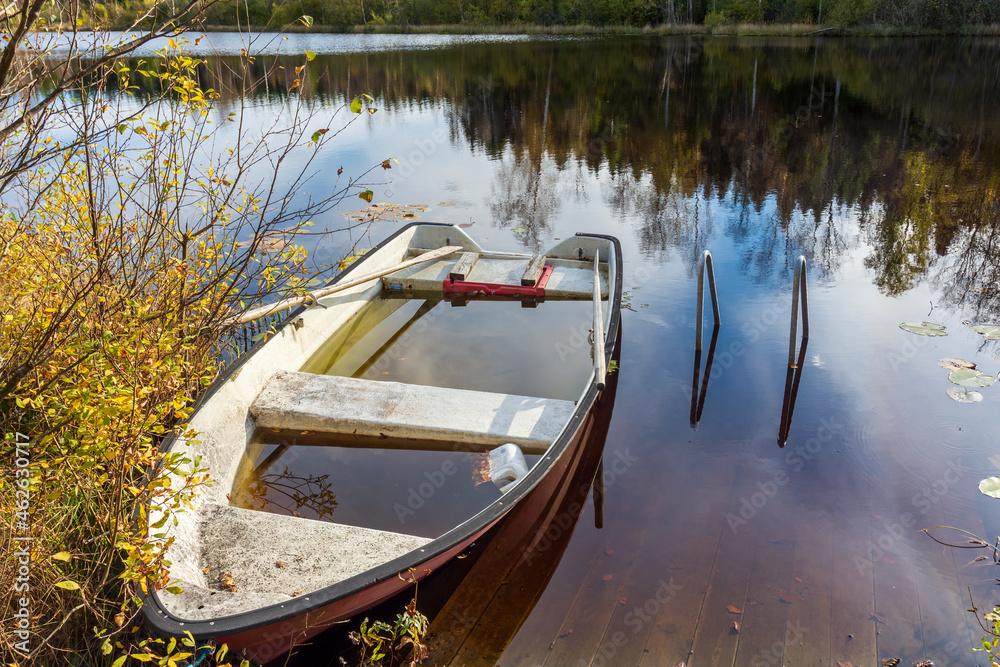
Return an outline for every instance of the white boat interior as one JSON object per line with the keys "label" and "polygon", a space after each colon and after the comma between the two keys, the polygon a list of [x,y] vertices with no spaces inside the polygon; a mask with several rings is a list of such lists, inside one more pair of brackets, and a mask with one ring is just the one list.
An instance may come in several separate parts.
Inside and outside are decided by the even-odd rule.
{"label": "white boat interior", "polygon": [[[429,249],[459,245],[454,255],[358,285],[324,298],[295,316],[207,395],[189,423],[190,438],[179,437],[170,445],[210,469],[215,484],[194,498],[194,508],[178,515],[179,524],[165,530],[176,541],[170,546],[171,578],[184,592],[157,594],[165,609],[181,619],[206,620],[275,605],[337,583],[428,545],[432,537],[237,507],[231,499],[247,475],[259,471],[268,454],[259,436],[263,431],[313,435],[314,439],[335,435],[340,447],[377,447],[388,438],[394,447],[483,453],[505,443],[515,443],[527,455],[542,455],[558,438],[596,376],[586,329],[564,371],[573,386],[565,390],[535,389],[514,377],[491,380],[477,369],[475,355],[452,349],[455,365],[471,369],[467,383],[415,376],[398,382],[371,361],[404,334],[418,340],[422,334],[414,323],[444,297],[444,280],[531,289],[545,279],[544,300],[592,300],[595,290],[595,256],[602,314],[602,342],[610,319],[608,294],[614,294],[614,245],[603,237],[570,237],[541,255],[488,253],[458,227],[414,224],[368,254],[350,275],[350,279],[388,269]],[[546,332],[496,331],[512,344],[530,345]],[[149,521],[152,526],[159,518],[153,507]],[[552,356],[552,341],[543,355]],[[183,475],[176,476],[177,489],[183,482]],[[530,296],[524,306],[536,305]]]}

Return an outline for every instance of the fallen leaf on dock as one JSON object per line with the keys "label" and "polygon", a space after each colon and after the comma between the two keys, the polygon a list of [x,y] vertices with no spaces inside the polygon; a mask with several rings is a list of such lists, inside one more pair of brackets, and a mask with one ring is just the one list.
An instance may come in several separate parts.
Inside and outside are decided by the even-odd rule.
{"label": "fallen leaf on dock", "polygon": [[793,600],[792,599],[791,597],[786,594],[780,594],[779,597],[779,601],[785,604],[791,604]]}
{"label": "fallen leaf on dock", "polygon": [[803,583],[803,580],[799,577],[795,576],[797,577],[794,577],[794,580],[799,583]]}
{"label": "fallen leaf on dock", "polygon": [[727,609],[730,613],[737,614],[741,614],[742,610],[737,607],[733,605],[729,605],[728,607],[727,605]]}
{"label": "fallen leaf on dock", "polygon": [[613,578],[613,574],[607,574],[602,576],[602,580],[605,581],[611,581]]}
{"label": "fallen leaf on dock", "polygon": [[284,562],[279,560],[280,561],[276,561],[276,566],[280,568],[284,568],[285,567],[285,563]]}
{"label": "fallen leaf on dock", "polygon": [[233,577],[229,572],[225,572],[222,576],[220,580],[220,586],[224,589],[230,592],[238,592],[239,590]]}
{"label": "fallen leaf on dock", "polygon": [[615,553],[613,549],[609,548],[606,548],[605,551],[606,555],[612,555]]}
{"label": "fallen leaf on dock", "polygon": [[883,616],[874,612],[870,617],[870,619],[883,624],[887,624],[887,619]]}

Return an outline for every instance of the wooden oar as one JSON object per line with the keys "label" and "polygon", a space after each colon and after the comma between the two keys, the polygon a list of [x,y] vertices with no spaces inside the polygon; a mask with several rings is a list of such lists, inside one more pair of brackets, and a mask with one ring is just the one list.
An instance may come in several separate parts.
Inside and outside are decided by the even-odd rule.
{"label": "wooden oar", "polygon": [[226,320],[223,324],[227,326],[246,323],[277,312],[311,302],[315,302],[319,299],[412,266],[441,258],[464,249],[460,246],[446,246],[422,254],[410,260],[404,261],[394,266],[354,279],[332,285],[308,294],[287,298],[272,304],[258,307]]}
{"label": "wooden oar", "polygon": [[594,325],[593,336],[594,346],[594,364],[598,389],[602,390],[605,388],[606,366],[604,340],[604,332],[599,265],[599,251],[596,251],[594,269]]}

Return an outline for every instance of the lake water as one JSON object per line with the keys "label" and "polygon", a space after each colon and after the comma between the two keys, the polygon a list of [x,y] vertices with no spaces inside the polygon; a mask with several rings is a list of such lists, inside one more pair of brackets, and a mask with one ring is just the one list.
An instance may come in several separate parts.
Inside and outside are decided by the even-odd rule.
{"label": "lake water", "polygon": [[[245,69],[226,56],[209,56],[201,75],[221,92],[221,115],[240,108],[236,84],[253,84],[244,112],[250,128],[279,119],[297,101],[318,116],[309,129],[325,127],[336,108],[367,92],[378,112],[363,115],[334,138],[310,169],[318,176],[297,198],[332,190],[338,168],[353,176],[396,156],[400,164],[362,176],[378,202],[428,205],[418,219],[463,225],[484,247],[537,252],[576,232],[612,233],[623,242],[626,294],[618,384],[595,495],[585,479],[585,509],[552,533],[545,566],[516,573],[496,594],[488,613],[456,612],[457,601],[477,586],[474,563],[490,557],[487,545],[419,586],[418,606],[434,617],[431,647],[452,664],[557,665],[827,665],[932,660],[936,666],[989,664],[971,650],[983,634],[967,607],[988,608],[1000,599],[989,551],[942,547],[921,530],[947,524],[990,540],[1000,534],[1000,502],[978,493],[979,479],[1000,473],[1000,385],[983,387],[978,404],[952,401],[944,357],[962,357],[993,377],[1000,371],[1000,349],[968,326],[1000,322],[1000,40],[903,40],[682,38],[574,39],[295,36]],[[711,323],[701,364],[712,358],[710,382],[693,393],[697,263],[706,249],[714,258],[723,321],[710,355]],[[796,378],[787,373],[792,274],[799,255],[808,261],[810,335]],[[337,261],[349,247],[370,247],[405,222],[397,217],[335,235],[314,248],[319,261]],[[327,633],[293,659],[298,665],[336,664],[346,629]],[[488,369],[491,348],[473,331],[450,350]],[[543,329],[524,358],[553,353],[564,333],[542,314]],[[316,223],[337,230],[364,202],[352,197]],[[949,335],[931,338],[902,331],[900,322],[944,324]],[[397,359],[388,371],[417,378],[424,372]],[[238,50],[236,37],[211,35],[207,44]],[[968,535],[937,529],[939,538],[967,546]],[[302,65],[301,84],[289,98],[294,68]],[[407,599],[379,610],[394,617]],[[434,647],[445,633],[456,646]]]}

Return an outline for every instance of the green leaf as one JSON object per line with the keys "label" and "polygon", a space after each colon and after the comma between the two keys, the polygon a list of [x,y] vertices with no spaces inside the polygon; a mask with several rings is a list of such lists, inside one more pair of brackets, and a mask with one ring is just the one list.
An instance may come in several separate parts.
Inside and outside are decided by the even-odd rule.
{"label": "green leaf", "polygon": [[982,393],[975,391],[970,391],[964,387],[953,387],[947,391],[948,396],[954,400],[961,403],[974,403],[981,402],[983,399]]}
{"label": "green leaf", "polygon": [[228,652],[228,644],[223,644],[218,650],[216,654],[216,659],[220,661],[223,660]]}
{"label": "green leaf", "polygon": [[353,113],[359,114],[362,109],[362,102],[360,98],[358,98],[351,101],[350,108]]}
{"label": "green leaf", "polygon": [[67,562],[71,560],[72,556],[70,553],[71,552],[63,551],[52,555],[51,559]]}
{"label": "green leaf", "polygon": [[982,480],[979,485],[979,490],[984,494],[991,497],[1000,499],[1000,477],[993,476]]}
{"label": "green leaf", "polygon": [[318,131],[313,133],[311,137],[311,141],[314,143],[318,143],[319,140],[321,136],[321,135]]}
{"label": "green leaf", "polygon": [[517,233],[523,233],[527,230],[523,227],[516,227],[511,230],[512,232]]}
{"label": "green leaf", "polygon": [[977,325],[969,328],[978,333],[983,334],[986,339],[991,340],[1000,340],[1000,326],[994,325]]}
{"label": "green leaf", "polygon": [[984,375],[981,371],[968,368],[962,368],[952,371],[949,375],[949,380],[955,384],[968,387],[984,387],[992,385],[996,379],[991,375]]}
{"label": "green leaf", "polygon": [[128,127],[125,123],[121,123],[116,126],[116,131],[120,134],[124,133],[128,128]]}
{"label": "green leaf", "polygon": [[373,198],[373,191],[367,190],[358,194],[359,197],[367,202],[371,202]]}
{"label": "green leaf", "polygon": [[56,587],[68,590],[79,590],[80,586],[76,582],[70,581],[64,581],[55,584]]}
{"label": "green leaf", "polygon": [[313,19],[311,16],[307,15],[303,15],[300,19],[301,22],[305,25],[309,27],[313,26]]}
{"label": "green leaf", "polygon": [[127,655],[123,655],[116,659],[112,665],[112,667],[122,667],[125,661],[128,657]]}
{"label": "green leaf", "polygon": [[905,322],[898,325],[901,329],[918,335],[931,336],[946,336],[947,334],[943,325],[930,322],[913,323],[909,322]]}
{"label": "green leaf", "polygon": [[307,60],[311,62],[315,59],[316,55],[316,53],[311,51],[306,50],[305,53]]}

